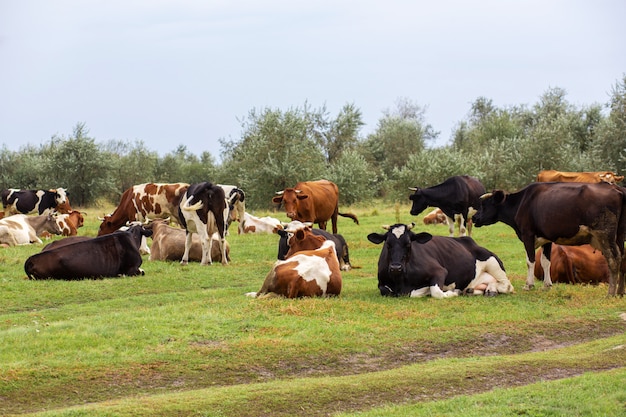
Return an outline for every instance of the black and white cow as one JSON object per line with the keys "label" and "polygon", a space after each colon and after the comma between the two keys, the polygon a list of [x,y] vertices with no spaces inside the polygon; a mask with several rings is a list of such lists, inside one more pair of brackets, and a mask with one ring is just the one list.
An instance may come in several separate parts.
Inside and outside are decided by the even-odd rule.
{"label": "black and white cow", "polygon": [[245,194],[243,190],[233,185],[216,184],[224,190],[227,206],[227,211],[224,216],[226,223],[226,229],[228,230],[232,221],[236,221],[239,223],[238,228],[238,234],[244,233],[245,198]]}
{"label": "black and white cow", "polygon": [[36,213],[40,215],[57,211],[57,207],[67,203],[67,197],[68,193],[62,188],[47,190],[35,190],[5,189],[0,193],[4,210],[5,217],[15,214],[29,214]]}
{"label": "black and white cow", "polygon": [[455,219],[459,220],[459,232],[460,236],[471,235],[471,218],[476,209],[480,204],[480,197],[486,192],[484,187],[478,179],[466,175],[450,177],[442,183],[428,188],[408,188],[415,192],[408,197],[412,202],[412,207],[409,214],[416,216],[430,206],[440,208],[448,218],[450,236],[454,236],[454,229]]}
{"label": "black and white cow", "polygon": [[139,247],[143,236],[150,236],[153,232],[140,226],[132,226],[126,231],[121,231],[93,238],[77,237],[70,237],[61,240],[62,244],[58,244],[54,247],[48,247],[43,251],[28,258],[24,265],[25,272],[30,279],[52,279],[75,280],[87,278],[96,278],[143,275],[144,271],[140,269],[142,258],[139,252]]}
{"label": "black and white cow", "polygon": [[201,264],[206,265],[212,263],[211,251],[213,241],[211,237],[216,231],[219,235],[219,245],[222,256],[222,264],[228,264],[228,256],[226,252],[225,237],[226,230],[224,217],[226,208],[226,202],[224,189],[209,182],[203,182],[190,185],[182,198],[179,208],[179,215],[182,225],[186,231],[185,250],[181,262],[184,266],[188,263],[190,250],[192,245],[192,234],[197,233],[200,237],[203,251]]}
{"label": "black and white cow", "polygon": [[390,296],[409,295],[413,297],[429,295],[435,298],[444,298],[458,295],[462,291],[473,294],[495,295],[499,293],[511,293],[515,290],[506,275],[502,262],[494,253],[476,244],[471,237],[462,237],[458,238],[434,236],[428,233],[415,233],[411,231],[414,225],[397,224],[383,227],[388,230],[385,234],[372,233],[367,236],[369,241],[376,244],[384,243],[378,262],[378,285],[381,295]]}
{"label": "black and white cow", "polygon": [[324,230],[315,228],[311,228],[312,224],[311,222],[303,223],[298,220],[282,224],[283,229],[276,230],[280,237],[278,247],[278,254],[277,259],[281,260],[285,260],[288,252],[290,248],[288,242],[289,237],[297,231],[306,229],[311,231],[314,235],[323,237],[324,239],[334,241],[337,257],[342,271],[348,271],[352,269],[352,267],[350,263],[348,246],[343,236],[339,234],[332,234]]}

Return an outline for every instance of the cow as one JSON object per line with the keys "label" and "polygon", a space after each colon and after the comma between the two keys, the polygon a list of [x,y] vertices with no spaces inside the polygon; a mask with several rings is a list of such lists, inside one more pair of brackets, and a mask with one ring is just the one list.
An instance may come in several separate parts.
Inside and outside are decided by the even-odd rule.
{"label": "cow", "polygon": [[[311,250],[298,250],[298,243],[293,240],[290,244],[294,251],[285,261],[277,260],[267,275],[261,288],[258,292],[247,293],[246,295],[252,297],[259,297],[272,294],[292,298],[320,296],[336,296],[340,294],[342,286],[341,273],[333,242],[317,236],[309,235],[314,239],[321,239],[321,247]],[[304,233],[302,230],[297,233]]]}
{"label": "cow", "polygon": [[[312,223],[304,223],[297,221],[293,221],[289,223],[283,223],[277,231],[280,237],[278,247],[278,260],[285,260],[290,250],[289,239],[294,233],[300,230],[307,230],[316,236],[320,236],[326,240],[332,240],[335,245],[336,252],[340,265],[340,269],[343,271],[348,271],[352,269],[349,258],[349,253],[348,246],[342,235],[338,234],[332,234],[324,230],[311,228]],[[314,249],[320,246],[320,245],[313,247],[306,247],[303,249]]]}
{"label": "cow", "polygon": [[187,265],[189,258],[189,254],[192,244],[192,234],[197,233],[200,237],[202,248],[202,258],[200,264],[205,265],[212,263],[212,252],[213,241],[210,237],[217,232],[219,236],[219,247],[222,254],[221,261],[223,265],[228,264],[228,258],[226,254],[225,235],[225,221],[224,217],[226,206],[224,190],[220,187],[209,182],[202,182],[190,185],[184,194],[179,207],[179,219],[186,232],[185,249],[181,261],[181,265]]}
{"label": "cow", "polygon": [[426,225],[434,224],[434,225],[438,224],[442,224],[447,225],[448,223],[448,219],[447,217],[440,208],[436,208],[430,212],[424,217],[423,222]]}
{"label": "cow", "polygon": [[[166,220],[156,219],[145,226],[153,231],[152,238],[152,245],[149,260],[153,261],[157,260],[166,261],[180,261],[184,254],[186,234],[184,229],[169,226]],[[189,253],[189,260],[200,262],[202,258],[202,248],[199,236],[194,234],[192,237],[192,244]],[[211,255],[212,259],[221,262],[221,258],[222,254],[219,248],[219,234],[215,233],[211,236],[214,244],[212,247]],[[230,244],[225,240],[227,258],[230,252]]]}
{"label": "cow", "polygon": [[73,236],[77,235],[77,230],[84,225],[84,218],[81,212],[73,209],[70,213],[66,214],[59,214],[55,215],[55,218],[59,227],[61,231],[61,236]]}
{"label": "cow", "polygon": [[623,188],[605,183],[592,184],[551,182],[547,183],[536,182],[528,185],[519,191],[511,193],[497,190],[483,196],[478,211],[474,216],[474,222],[477,227],[493,224],[500,221],[512,227],[518,237],[522,241],[526,253],[528,269],[525,289],[534,288],[535,249],[543,245],[543,254],[540,261],[544,271],[544,287],[549,288],[552,284],[550,273],[551,243],[566,245],[576,245],[589,244],[603,254],[607,261],[610,272],[609,287],[609,296],[624,294],[624,278],[620,273],[620,265],[623,255],[626,226],[625,206],[626,202],[626,192]]}
{"label": "cow", "polygon": [[[553,283],[584,284],[591,284],[608,283],[610,274],[607,262],[602,253],[591,246],[587,244],[579,246],[567,246],[552,244],[550,259],[550,277]],[[540,263],[535,263],[534,270],[534,276],[538,279],[544,280],[544,274]],[[541,259],[542,247],[536,252],[536,259]]]}
{"label": "cow", "polygon": [[109,234],[75,242],[46,250],[31,256],[25,261],[24,269],[29,279],[52,279],[75,280],[90,278],[96,278],[143,275],[144,271],[140,267],[142,263],[142,259],[138,249],[143,236],[150,236],[153,232],[138,225],[130,227],[127,231],[120,231]]}
{"label": "cow", "polygon": [[275,218],[269,216],[261,217],[257,217],[246,212],[244,214],[243,221],[239,224],[243,226],[243,233],[266,233],[270,234],[275,233],[280,229],[282,229],[282,225],[281,221]]}
{"label": "cow", "polygon": [[382,227],[388,231],[384,234],[370,233],[367,237],[369,241],[375,244],[384,243],[378,262],[378,288],[382,296],[394,296],[409,295],[413,297],[428,295],[438,299],[456,296],[462,291],[469,294],[482,294],[492,296],[502,293],[513,293],[514,289],[506,274],[502,261],[492,252],[480,246],[470,237],[450,237],[434,236],[425,232],[415,233],[411,230],[416,224],[412,223],[408,225],[400,224]]}
{"label": "cow", "polygon": [[0,219],[0,243],[10,246],[22,245],[34,243],[43,243],[39,237],[45,232],[57,235],[62,234],[54,216],[50,214],[31,216],[23,214],[15,214]]}
{"label": "cow", "polygon": [[567,182],[590,183],[595,183],[606,182],[612,184],[623,181],[624,176],[620,176],[611,171],[581,172],[567,172],[552,170],[543,170],[537,175],[536,182]]}
{"label": "cow", "polygon": [[57,212],[60,206],[64,212],[69,212],[71,209],[67,200],[68,193],[62,188],[47,190],[33,190],[11,189],[5,189],[0,193],[4,210],[5,217],[15,214],[31,214],[35,213],[40,215]]}
{"label": "cow", "polygon": [[471,218],[476,208],[480,203],[480,197],[486,192],[484,187],[478,179],[467,175],[450,177],[440,184],[427,188],[408,188],[415,193],[408,196],[412,202],[412,206],[410,210],[410,214],[415,216],[421,213],[429,206],[440,208],[448,218],[449,233],[450,237],[454,236],[454,220],[457,215],[460,216],[459,225],[459,236],[471,236],[472,228]]}
{"label": "cow", "polygon": [[331,219],[333,235],[337,233],[337,216],[349,217],[357,224],[359,224],[358,218],[354,214],[348,213],[340,213],[338,208],[339,196],[339,191],[336,184],[327,180],[317,180],[319,181],[299,182],[292,188],[287,188],[276,193],[277,195],[272,199],[273,203],[280,205],[281,203],[285,206],[286,215],[292,220],[298,220],[302,222],[308,222],[317,223],[320,229],[326,230],[327,221]]}
{"label": "cow", "polygon": [[178,207],[182,197],[189,186],[187,183],[145,183],[130,187],[124,192],[117,207],[113,213],[104,217],[98,231],[99,236],[115,232],[121,227],[125,225],[129,222],[137,221],[144,222],[149,219],[171,217],[180,224],[179,213]]}
{"label": "cow", "polygon": [[228,230],[233,220],[239,222],[238,227],[238,234],[244,234],[243,226],[245,210],[245,194],[243,190],[233,185],[216,184],[224,190],[227,204],[227,213],[224,217],[226,221],[226,229]]}

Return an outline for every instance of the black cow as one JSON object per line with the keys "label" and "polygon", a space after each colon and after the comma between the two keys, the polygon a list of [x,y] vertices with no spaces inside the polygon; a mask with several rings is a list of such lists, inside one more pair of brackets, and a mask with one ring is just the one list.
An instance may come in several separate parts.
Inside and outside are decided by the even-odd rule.
{"label": "black cow", "polygon": [[479,199],[486,191],[481,182],[477,179],[470,176],[465,175],[450,177],[442,183],[428,188],[408,188],[415,192],[408,198],[413,202],[410,212],[411,215],[417,215],[424,211],[428,206],[440,208],[448,218],[450,236],[454,236],[454,228],[455,218],[459,219],[459,234],[463,236],[467,235],[471,236],[471,217],[480,203]]}
{"label": "black cow", "polygon": [[28,258],[24,265],[25,272],[30,279],[54,279],[75,280],[87,278],[94,278],[143,275],[144,271],[140,269],[142,259],[139,250],[142,236],[150,236],[153,232],[140,226],[132,226],[126,231],[122,231],[85,240],[75,239],[73,243],[60,245],[51,249],[47,249]]}
{"label": "black cow", "polygon": [[618,295],[624,295],[624,277],[620,275],[620,264],[622,260],[626,227],[626,193],[624,188],[606,183],[594,184],[566,183],[533,183],[514,193],[507,193],[501,190],[483,196],[478,212],[473,216],[476,227],[493,224],[500,221],[512,227],[520,240],[523,242],[527,257],[528,271],[525,289],[531,289],[534,285],[535,249],[543,245],[543,253],[541,263],[544,270],[544,287],[552,286],[550,275],[550,262],[551,242],[563,245],[576,245],[589,244],[602,252],[606,259],[610,270],[609,295],[616,295],[616,286],[619,280]]}
{"label": "black cow", "polygon": [[228,257],[226,253],[225,236],[225,217],[228,209],[226,202],[224,189],[209,182],[204,182],[190,185],[182,198],[179,208],[179,215],[181,222],[186,231],[185,250],[180,264],[187,265],[189,257],[189,251],[192,245],[192,233],[199,233],[203,251],[201,263],[203,265],[212,263],[211,249],[213,240],[211,236],[215,233],[219,233],[220,251],[222,255],[222,264],[228,264]]}
{"label": "black cow", "polygon": [[298,221],[293,221],[283,226],[285,229],[276,231],[280,237],[278,247],[278,251],[277,260],[286,260],[286,255],[289,250],[288,238],[290,233],[294,233],[295,231],[309,227],[312,233],[317,236],[322,236],[324,239],[333,241],[335,244],[336,253],[340,264],[340,269],[344,271],[348,271],[352,269],[349,258],[349,251],[347,243],[342,235],[338,234],[332,234],[324,230],[315,228],[310,228],[309,226],[311,223],[306,224]]}
{"label": "black cow", "polygon": [[66,204],[68,193],[62,188],[47,190],[35,190],[5,189],[0,193],[4,210],[5,217],[14,214],[20,213],[25,214],[38,213],[39,215],[57,211],[57,206]]}
{"label": "black cow", "polygon": [[411,231],[414,224],[409,225],[399,224],[382,227],[388,230],[385,234],[372,233],[367,236],[369,241],[376,244],[384,243],[378,262],[378,287],[382,296],[409,295],[413,297],[428,295],[437,298],[444,298],[458,295],[462,291],[473,294],[495,295],[499,293],[512,293],[514,289],[507,277],[501,260],[492,252],[477,245],[471,237],[442,237],[423,232],[417,234]]}

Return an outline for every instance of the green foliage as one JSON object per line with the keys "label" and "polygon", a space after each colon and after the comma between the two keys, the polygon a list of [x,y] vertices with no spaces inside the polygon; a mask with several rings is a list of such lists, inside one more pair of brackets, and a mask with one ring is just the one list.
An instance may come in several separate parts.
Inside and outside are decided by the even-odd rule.
{"label": "green foliage", "polygon": [[340,205],[350,205],[362,201],[366,201],[374,197],[377,179],[364,157],[354,150],[350,150],[342,153],[340,157],[331,166],[329,172],[328,179],[338,185],[340,192]]}

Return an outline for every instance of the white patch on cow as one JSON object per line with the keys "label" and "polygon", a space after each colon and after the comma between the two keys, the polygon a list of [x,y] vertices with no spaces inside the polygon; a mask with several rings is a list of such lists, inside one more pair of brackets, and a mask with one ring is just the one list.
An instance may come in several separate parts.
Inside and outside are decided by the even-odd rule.
{"label": "white patch on cow", "polygon": [[428,287],[423,287],[423,288],[412,290],[410,294],[410,297],[416,297],[414,298],[422,297],[430,295],[430,288]]}
{"label": "white patch on cow", "polygon": [[429,287],[431,297],[438,299],[453,297],[458,296],[458,293],[455,291],[442,291],[438,285],[434,285]]}
{"label": "white patch on cow", "polygon": [[[551,260],[547,259],[546,255],[545,257],[543,250],[541,253],[540,263],[543,269],[544,273],[544,288],[553,286],[552,285],[551,276],[550,274]],[[533,277],[534,275],[534,267],[533,269]]]}
{"label": "white patch on cow", "polygon": [[403,225],[395,227],[392,231],[391,231],[394,236],[399,239],[404,233],[405,233],[406,229],[404,225]]}
{"label": "white patch on cow", "polygon": [[330,280],[331,271],[325,259],[319,256],[311,255],[303,255],[297,254],[282,262],[297,262],[297,266],[294,268],[303,279],[309,282],[311,281],[315,281],[322,291],[323,294],[326,294],[327,286]]}
{"label": "white patch on cow", "polygon": [[[492,293],[514,293],[514,288],[504,270],[503,270],[495,257],[493,256],[484,261],[476,260],[476,269],[474,279],[468,284],[467,289],[473,289],[480,288],[480,291],[486,291]],[[474,294],[478,294],[480,293],[475,291]]]}
{"label": "white patch on cow", "polygon": [[523,288],[525,290],[529,290],[533,288],[534,288],[534,270],[535,262],[531,262],[528,257],[528,255],[526,256],[527,270],[527,277],[525,285]]}

